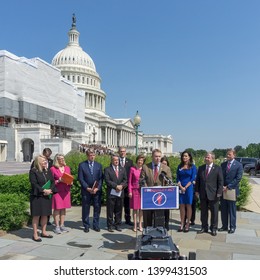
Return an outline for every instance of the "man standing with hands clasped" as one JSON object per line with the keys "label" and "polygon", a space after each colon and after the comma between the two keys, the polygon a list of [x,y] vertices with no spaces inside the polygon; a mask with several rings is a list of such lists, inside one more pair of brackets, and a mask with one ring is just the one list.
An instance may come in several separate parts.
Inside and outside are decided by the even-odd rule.
{"label": "man standing with hands clasped", "polygon": [[104,173],[104,177],[107,187],[107,227],[109,232],[113,232],[113,225],[117,231],[122,232],[120,226],[122,219],[122,211],[124,194],[124,190],[127,185],[127,178],[126,171],[119,163],[119,155],[111,155],[111,165],[105,168]]}
{"label": "man standing with hands clasped", "polygon": [[202,226],[201,230],[197,232],[199,234],[208,232],[208,207],[210,210],[211,215],[210,222],[210,228],[212,237],[217,235],[218,220],[218,216],[219,200],[222,194],[223,184],[223,176],[222,171],[220,166],[214,164],[215,156],[213,152],[208,152],[205,157],[205,164],[199,167],[196,179],[195,191],[195,195],[200,199],[201,211],[201,220]]}
{"label": "man standing with hands clasped", "polygon": [[[241,163],[235,160],[236,151],[230,148],[227,152],[227,161],[221,164],[224,179],[223,194],[220,204],[221,204],[221,213],[222,227],[218,231],[228,231],[228,233],[233,234],[236,228],[236,199],[239,194],[239,183],[242,177],[243,173],[243,167]],[[230,200],[224,198],[225,193],[231,190],[235,191],[234,199]],[[228,228],[228,219],[229,221],[229,231]]]}
{"label": "man standing with hands clasped", "polygon": [[101,207],[102,185],[103,176],[102,169],[102,165],[95,161],[95,152],[91,149],[86,150],[87,160],[79,164],[78,173],[78,179],[80,183],[81,187],[82,203],[82,220],[84,228],[84,232],[89,233],[90,223],[89,219],[90,211],[90,207],[92,201],[93,203],[94,210],[93,221],[93,229],[98,232],[100,231],[99,222]]}

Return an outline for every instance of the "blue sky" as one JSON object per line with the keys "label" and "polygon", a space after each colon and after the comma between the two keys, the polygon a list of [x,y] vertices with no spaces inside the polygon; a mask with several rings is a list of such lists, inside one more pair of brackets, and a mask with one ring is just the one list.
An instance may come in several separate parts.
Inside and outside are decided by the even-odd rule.
{"label": "blue sky", "polygon": [[260,0],[218,0],[100,0],[54,0],[35,1],[31,0],[8,0],[1,4],[1,14],[0,21],[1,27],[0,48],[28,58],[38,57],[50,63],[55,54],[68,44],[68,34],[72,20],[72,13],[76,14],[77,28],[80,33],[80,45],[94,60],[97,71],[102,79],[101,87],[107,93],[106,106],[106,113],[114,118],[133,117],[138,109],[142,119],[140,129],[145,133],[172,135],[174,140],[173,151],[182,151],[186,148],[203,149],[226,148],[238,145],[245,147],[250,143],[260,143],[260,133],[259,105],[260,97]]}

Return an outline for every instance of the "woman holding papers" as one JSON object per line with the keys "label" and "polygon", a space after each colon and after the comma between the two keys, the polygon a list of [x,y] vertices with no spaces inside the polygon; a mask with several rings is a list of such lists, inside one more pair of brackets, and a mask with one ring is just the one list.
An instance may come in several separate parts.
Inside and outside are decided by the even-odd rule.
{"label": "woman holding papers", "polygon": [[54,183],[54,179],[51,172],[47,168],[47,163],[46,158],[42,155],[40,155],[35,158],[34,163],[34,167],[30,170],[29,174],[29,178],[32,188],[30,198],[30,209],[32,217],[33,235],[32,239],[37,242],[41,242],[42,240],[38,235],[38,228],[39,218],[41,215],[41,226],[42,230],[41,237],[44,238],[52,238],[52,235],[48,235],[46,231],[47,221],[47,216],[52,215],[52,196],[56,191],[55,185]]}
{"label": "woman holding papers", "polygon": [[66,208],[71,208],[71,197],[70,192],[71,186],[73,182],[73,178],[71,175],[71,171],[69,166],[67,166],[63,154],[55,154],[53,165],[50,169],[54,177],[55,183],[57,189],[57,193],[53,197],[52,205],[54,221],[56,226],[54,230],[55,234],[61,234],[62,232],[66,232],[70,231],[64,226],[65,217],[66,213]]}
{"label": "woman holding papers", "polygon": [[130,170],[128,181],[128,195],[130,199],[130,208],[133,209],[133,214],[134,224],[133,231],[136,232],[137,230],[137,214],[138,212],[139,220],[139,230],[143,232],[142,222],[143,216],[141,208],[141,190],[139,184],[139,180],[142,168],[145,161],[145,157],[142,155],[138,155],[136,159],[136,165],[135,167],[131,167]]}

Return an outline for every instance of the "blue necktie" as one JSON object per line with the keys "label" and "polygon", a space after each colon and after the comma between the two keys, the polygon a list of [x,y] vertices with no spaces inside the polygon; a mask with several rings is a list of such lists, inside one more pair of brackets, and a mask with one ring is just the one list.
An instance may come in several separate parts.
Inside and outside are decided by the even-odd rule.
{"label": "blue necktie", "polygon": [[93,162],[89,162],[89,166],[91,174],[92,176],[93,174]]}

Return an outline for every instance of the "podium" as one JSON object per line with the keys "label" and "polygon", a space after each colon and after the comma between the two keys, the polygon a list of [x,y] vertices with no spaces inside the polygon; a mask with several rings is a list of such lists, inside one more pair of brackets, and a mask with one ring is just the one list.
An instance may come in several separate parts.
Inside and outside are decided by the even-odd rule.
{"label": "podium", "polygon": [[164,211],[166,209],[178,209],[179,207],[179,187],[177,186],[154,186],[150,187],[142,187],[141,190],[141,209],[144,210],[151,210],[153,223],[152,227],[156,227],[160,226],[164,227],[165,222]]}
{"label": "podium", "polygon": [[167,234],[167,230],[164,227],[164,221],[162,226],[158,224],[162,223],[161,218],[162,214],[164,217],[164,209],[179,209],[179,186],[160,187],[156,186],[153,187],[142,187],[141,192],[141,209],[145,211],[153,211],[155,224],[153,227],[149,226],[144,228],[143,234],[137,238],[136,251],[132,254],[128,254],[128,260],[133,260],[196,260],[196,252],[189,252],[189,257],[184,256],[180,255],[180,251],[173,241],[171,236]]}

